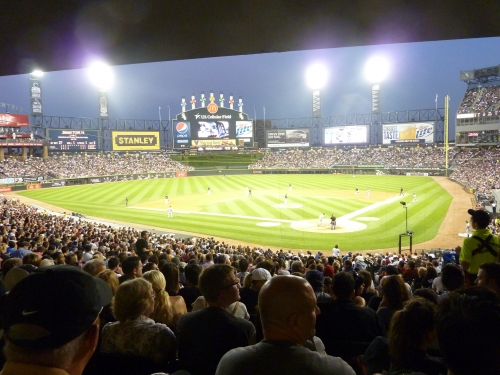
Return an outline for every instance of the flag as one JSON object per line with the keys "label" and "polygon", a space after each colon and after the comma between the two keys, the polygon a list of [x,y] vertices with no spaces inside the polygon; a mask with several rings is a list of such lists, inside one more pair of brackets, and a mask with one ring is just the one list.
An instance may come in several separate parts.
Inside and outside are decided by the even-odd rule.
{"label": "flag", "polygon": [[436,104],[438,99],[438,94],[436,94],[435,101]]}

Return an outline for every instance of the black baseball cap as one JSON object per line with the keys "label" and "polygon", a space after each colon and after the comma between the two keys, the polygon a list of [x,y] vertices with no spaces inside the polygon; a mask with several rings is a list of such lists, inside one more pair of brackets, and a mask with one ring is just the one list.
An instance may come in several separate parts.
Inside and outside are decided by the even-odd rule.
{"label": "black baseball cap", "polygon": [[480,228],[485,228],[490,224],[491,220],[490,216],[488,212],[483,210],[477,210],[469,209],[467,212],[471,215],[472,219],[477,223]]}
{"label": "black baseball cap", "polygon": [[57,265],[37,269],[18,283],[6,297],[3,324],[4,334],[8,341],[22,347],[43,349],[48,348],[58,348],[76,338],[89,329],[98,316],[102,308],[110,303],[112,299],[112,292],[109,286],[101,279],[94,277],[78,268],[67,265]]}

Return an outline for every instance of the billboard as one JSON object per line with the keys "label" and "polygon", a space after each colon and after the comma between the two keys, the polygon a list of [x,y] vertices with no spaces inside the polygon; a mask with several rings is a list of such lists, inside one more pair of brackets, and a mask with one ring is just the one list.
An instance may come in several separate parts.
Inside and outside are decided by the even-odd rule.
{"label": "billboard", "polygon": [[310,133],[309,129],[305,128],[303,129],[274,129],[266,131],[266,141],[267,147],[271,148],[302,147],[310,147]]}
{"label": "billboard", "polygon": [[415,122],[413,123],[407,123],[387,125],[383,125],[383,144],[413,143],[434,143],[434,122]]}
{"label": "billboard", "polygon": [[1,113],[0,116],[0,127],[28,127],[29,125],[29,119],[28,115],[16,114]]}
{"label": "billboard", "polygon": [[151,151],[155,151],[160,150],[160,131],[112,131],[112,151],[132,151],[136,150]]}
{"label": "billboard", "polygon": [[351,144],[369,143],[368,134],[369,130],[369,126],[365,125],[356,125],[354,126],[341,126],[326,128],[324,128],[324,145]]}
{"label": "billboard", "polygon": [[49,150],[56,151],[95,151],[99,149],[99,131],[95,130],[71,130],[47,129],[47,136],[50,140],[49,146]]}
{"label": "billboard", "polygon": [[202,148],[206,150],[229,150],[236,149],[237,144],[235,139],[211,139],[205,140],[199,139],[201,140],[192,140],[191,143],[192,146],[198,148]]}

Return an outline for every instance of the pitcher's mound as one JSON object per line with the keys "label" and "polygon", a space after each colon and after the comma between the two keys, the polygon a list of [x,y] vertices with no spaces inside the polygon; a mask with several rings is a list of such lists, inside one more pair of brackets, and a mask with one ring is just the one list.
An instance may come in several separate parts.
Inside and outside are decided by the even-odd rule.
{"label": "pitcher's mound", "polygon": [[291,225],[292,228],[301,231],[329,234],[341,233],[354,232],[363,230],[367,227],[365,224],[355,221],[338,219],[337,221],[336,230],[331,230],[329,221],[324,220],[324,226],[319,228],[318,223],[318,219],[314,220],[308,220],[293,222]]}

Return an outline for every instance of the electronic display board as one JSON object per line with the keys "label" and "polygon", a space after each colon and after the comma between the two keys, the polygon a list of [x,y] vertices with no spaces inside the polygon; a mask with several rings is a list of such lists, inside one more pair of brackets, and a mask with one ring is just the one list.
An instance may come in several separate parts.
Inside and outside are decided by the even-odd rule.
{"label": "electronic display board", "polygon": [[218,107],[215,103],[211,103],[210,109],[206,107],[195,108],[177,115],[176,119],[172,123],[172,128],[174,136],[174,148],[186,148],[195,147],[199,149],[210,150],[222,150],[235,149],[239,146],[253,147],[253,122],[248,119],[248,115],[242,112],[228,108],[222,107]]}
{"label": "electronic display board", "polygon": [[266,131],[266,141],[267,147],[272,148],[304,147],[310,147],[310,134],[309,129],[305,128],[303,129],[274,129]]}
{"label": "electronic display board", "polygon": [[366,125],[355,125],[351,126],[340,126],[325,128],[324,131],[324,145],[351,144],[368,143],[368,131],[369,127]]}
{"label": "electronic display board", "polygon": [[434,143],[434,124],[431,122],[416,122],[414,123],[405,123],[399,124],[383,125],[383,144],[412,143]]}
{"label": "electronic display board", "polygon": [[47,129],[47,136],[50,140],[49,146],[49,150],[54,151],[94,151],[99,150],[99,130],[75,130]]}

